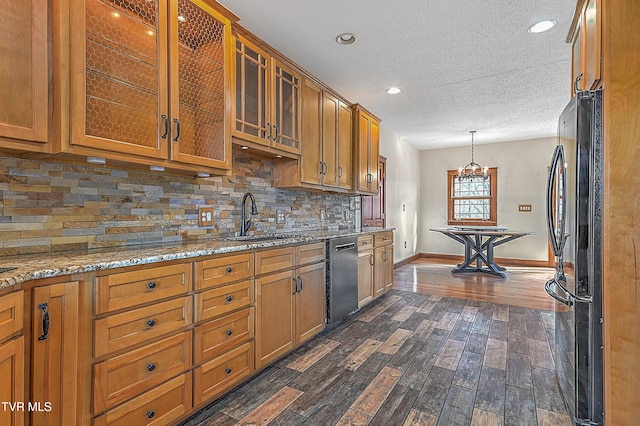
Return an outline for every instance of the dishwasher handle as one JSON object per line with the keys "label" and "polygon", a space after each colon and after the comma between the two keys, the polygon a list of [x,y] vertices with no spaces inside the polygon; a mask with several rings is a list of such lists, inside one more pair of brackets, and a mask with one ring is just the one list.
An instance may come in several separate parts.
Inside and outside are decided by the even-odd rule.
{"label": "dishwasher handle", "polygon": [[346,243],[348,244],[336,245],[335,247],[335,251],[337,252],[345,250],[352,249],[356,247],[356,244],[354,243]]}

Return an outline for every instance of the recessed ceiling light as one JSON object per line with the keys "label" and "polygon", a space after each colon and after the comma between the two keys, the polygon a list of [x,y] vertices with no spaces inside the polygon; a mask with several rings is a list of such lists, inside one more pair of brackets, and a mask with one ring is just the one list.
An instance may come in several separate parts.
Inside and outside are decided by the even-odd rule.
{"label": "recessed ceiling light", "polygon": [[356,35],[351,33],[341,33],[343,34],[339,34],[336,38],[336,42],[339,44],[345,45],[349,45],[355,43],[357,39]]}
{"label": "recessed ceiling light", "polygon": [[556,21],[551,19],[547,19],[538,22],[530,26],[528,30],[529,33],[539,33],[547,31],[554,27],[556,25]]}
{"label": "recessed ceiling light", "polygon": [[391,87],[385,91],[389,94],[393,94],[391,95],[397,94],[401,92],[401,89],[397,87]]}

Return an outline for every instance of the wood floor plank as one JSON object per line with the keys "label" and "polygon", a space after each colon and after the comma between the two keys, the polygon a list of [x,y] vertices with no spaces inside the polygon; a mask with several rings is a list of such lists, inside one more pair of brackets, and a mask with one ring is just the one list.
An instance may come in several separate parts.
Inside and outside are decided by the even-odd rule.
{"label": "wood floor plank", "polygon": [[506,388],[506,384],[505,380],[506,376],[505,371],[490,367],[484,366],[482,368],[475,401],[475,407],[487,411],[501,415],[504,415],[504,409]]}
{"label": "wood floor plank", "polygon": [[338,365],[352,371],[356,371],[382,344],[379,340],[368,339],[364,342],[354,351]]}
{"label": "wood floor plank", "polygon": [[436,327],[437,323],[434,321],[426,319],[422,321],[420,325],[415,329],[413,334],[411,337],[414,339],[424,342],[431,334]]}
{"label": "wood floor plank", "polygon": [[361,315],[358,316],[357,321],[368,322],[372,321],[375,317],[401,299],[401,296],[395,295],[388,295],[382,300],[378,303],[373,306]]}
{"label": "wood floor plank", "polygon": [[534,390],[536,407],[560,413],[565,413],[565,408],[561,392],[554,371],[549,369],[534,367],[532,373],[533,388]]}
{"label": "wood floor plank", "polygon": [[430,313],[436,305],[438,301],[434,301],[429,299],[422,303],[422,304],[417,310],[416,312],[426,314]]}
{"label": "wood floor plank", "polygon": [[302,356],[287,366],[289,368],[301,372],[305,371],[338,346],[341,342],[329,340],[320,341],[320,342]]}
{"label": "wood floor plank", "polygon": [[537,421],[536,410],[533,392],[533,390],[520,388],[515,386],[507,385],[506,387],[505,402],[505,410],[504,417],[506,426],[536,425]]}
{"label": "wood floor plank", "polygon": [[446,400],[439,417],[438,424],[445,425],[468,425],[471,421],[473,413],[473,404],[476,394],[475,390],[469,389],[454,385],[452,385],[449,390]]}
{"label": "wood floor plank", "polygon": [[473,418],[472,416],[471,426],[504,426],[504,417],[500,415],[486,411],[475,408],[473,412]]}
{"label": "wood floor plank", "polygon": [[391,355],[395,354],[402,345],[413,333],[411,330],[398,329],[378,348],[378,352],[385,353]]}
{"label": "wood floor plank", "polygon": [[372,417],[368,415],[359,412],[352,409],[349,409],[340,419],[334,426],[361,426],[368,425],[371,421]]}
{"label": "wood floor plank", "polygon": [[366,414],[370,416],[374,416],[402,375],[402,371],[385,366],[375,379],[365,389],[351,406],[350,408],[356,411]]}
{"label": "wood floor plank", "polygon": [[522,388],[533,389],[533,384],[530,359],[528,355],[515,352],[508,352],[507,356],[507,360],[506,383],[510,385],[517,386]]}
{"label": "wood floor plank", "polygon": [[477,353],[471,352],[465,350],[463,353],[454,376],[452,384],[471,389],[477,389],[478,384],[482,367],[483,356]]}
{"label": "wood floor plank", "polygon": [[562,414],[551,411],[545,410],[541,408],[537,408],[537,412],[538,426],[572,426],[572,422],[569,416],[565,414]]}
{"label": "wood floor plank", "polygon": [[238,422],[239,426],[262,424],[266,424],[274,419],[294,401],[301,396],[303,392],[289,387],[284,387]]}
{"label": "wood floor plank", "polygon": [[553,369],[553,359],[551,355],[549,344],[546,340],[544,341],[528,339],[528,343],[529,349],[529,354],[531,361],[531,366],[537,367]]}
{"label": "wood floor plank", "polygon": [[371,422],[372,425],[394,425],[399,423],[408,416],[420,391],[399,385],[396,385],[378,410]]}
{"label": "wood floor plank", "polygon": [[416,410],[417,409],[412,409],[403,424],[403,426],[435,426],[437,423],[438,417],[433,415]]}
{"label": "wood floor plank", "polygon": [[483,365],[491,367],[502,370],[506,370],[507,350],[507,342],[501,340],[497,340],[488,338],[487,343]]}
{"label": "wood floor plank", "polygon": [[454,371],[434,366],[431,371],[418,397],[414,406],[418,410],[436,416],[440,414],[453,379]]}
{"label": "wood floor plank", "polygon": [[458,364],[462,355],[465,343],[456,340],[448,339],[445,343],[435,363],[436,366],[454,371],[458,368]]}
{"label": "wood floor plank", "polygon": [[444,314],[442,319],[440,320],[436,326],[436,328],[438,328],[451,331],[454,327],[459,318],[459,314],[448,312]]}
{"label": "wood floor plank", "polygon": [[403,322],[407,320],[418,308],[414,306],[405,306],[396,314],[391,318],[391,320],[396,321]]}
{"label": "wood floor plank", "polygon": [[405,371],[398,384],[418,390],[422,389],[432,368],[435,364],[438,354],[434,352],[429,352],[419,351],[416,355]]}
{"label": "wood floor plank", "polygon": [[507,305],[498,305],[494,311],[492,318],[495,321],[501,321],[508,322],[509,320],[509,306]]}

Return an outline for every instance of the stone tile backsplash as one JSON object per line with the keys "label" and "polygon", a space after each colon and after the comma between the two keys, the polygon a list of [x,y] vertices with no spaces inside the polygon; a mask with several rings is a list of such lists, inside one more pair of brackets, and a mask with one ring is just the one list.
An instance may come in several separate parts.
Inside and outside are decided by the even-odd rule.
{"label": "stone tile backsplash", "polygon": [[[232,176],[199,178],[113,169],[106,167],[0,157],[0,256],[79,249],[84,249],[155,243],[180,242],[235,235],[240,229],[240,204],[245,191],[254,193],[259,214],[253,217],[254,226],[248,233],[257,234],[281,232],[300,233],[309,230],[350,230],[354,228],[353,213],[347,220],[344,212],[354,207],[359,215],[359,197],[337,194],[280,189],[272,187],[274,168],[273,160],[253,156],[234,148]],[[213,227],[198,227],[198,206],[213,205],[215,222]],[[276,223],[277,210],[285,211],[285,224]],[[321,221],[321,210],[325,210],[325,220]]]}

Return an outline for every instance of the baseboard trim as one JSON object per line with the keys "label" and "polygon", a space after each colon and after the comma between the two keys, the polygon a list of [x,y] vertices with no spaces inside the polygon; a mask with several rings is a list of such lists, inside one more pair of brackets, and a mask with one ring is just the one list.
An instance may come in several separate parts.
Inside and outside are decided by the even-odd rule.
{"label": "baseboard trim", "polygon": [[[553,262],[538,260],[521,259],[501,258],[495,258],[496,263],[506,266],[527,267],[552,267],[554,266]],[[438,260],[442,261],[460,263],[464,261],[464,256],[447,254],[427,253],[421,253],[417,256],[420,258],[425,258],[433,260]]]}
{"label": "baseboard trim", "polygon": [[394,269],[396,269],[402,266],[412,262],[415,260],[419,259],[421,257],[420,254],[416,254],[412,256],[411,256],[400,261],[394,264]]}

